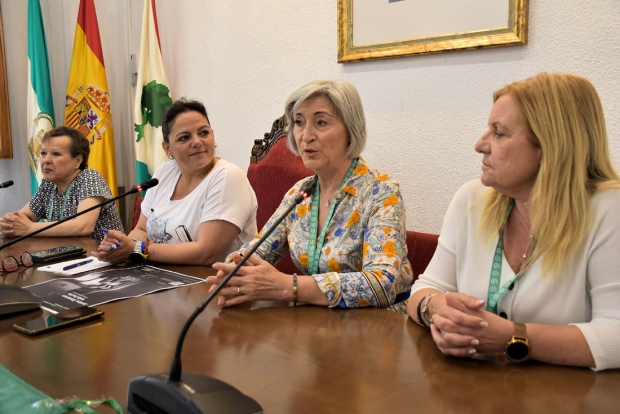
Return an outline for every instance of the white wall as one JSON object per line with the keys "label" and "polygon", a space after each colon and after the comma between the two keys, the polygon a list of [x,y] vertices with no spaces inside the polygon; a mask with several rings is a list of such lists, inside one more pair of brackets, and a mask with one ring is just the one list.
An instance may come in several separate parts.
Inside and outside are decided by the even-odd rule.
{"label": "white wall", "polygon": [[[253,141],[268,131],[273,120],[282,114],[284,101],[291,92],[308,81],[323,77],[348,79],[358,87],[365,107],[370,137],[364,155],[371,166],[389,173],[398,179],[407,208],[407,228],[438,233],[446,207],[453,194],[461,184],[479,175],[481,157],[473,151],[474,142],[485,129],[493,91],[510,82],[528,77],[542,71],[558,71],[576,73],[589,78],[598,89],[606,112],[614,165],[620,170],[620,83],[616,78],[620,62],[620,10],[617,0],[586,2],[579,0],[530,1],[529,45],[342,64],[337,63],[337,2],[333,0],[286,0],[274,1],[226,0],[158,1],[157,5],[163,54],[174,97],[186,96],[199,99],[206,103],[222,157],[246,169]],[[16,197],[8,199],[0,192],[0,213],[27,203],[27,153],[20,143],[25,134],[26,42],[26,0],[1,0],[5,33],[15,160],[0,160],[0,180],[17,178]],[[52,62],[60,68],[53,70],[56,102],[64,100],[65,87],[57,74],[68,71],[77,11],[77,1],[42,1],[53,15],[64,17],[45,21],[52,24],[50,49],[63,51]],[[131,32],[131,53],[138,53],[142,0],[96,1],[100,24],[110,33]],[[115,128],[120,120],[130,126],[131,110],[117,111],[124,103],[111,91]],[[105,52],[106,67],[115,60],[128,61],[126,54],[117,52],[116,44]],[[125,158],[128,151],[117,150],[117,162],[126,169],[134,162]],[[129,9],[123,17],[103,9],[123,6]],[[108,82],[112,85],[116,81],[108,70]],[[126,171],[121,178],[131,184]],[[116,85],[120,91],[128,91],[124,85]]]}

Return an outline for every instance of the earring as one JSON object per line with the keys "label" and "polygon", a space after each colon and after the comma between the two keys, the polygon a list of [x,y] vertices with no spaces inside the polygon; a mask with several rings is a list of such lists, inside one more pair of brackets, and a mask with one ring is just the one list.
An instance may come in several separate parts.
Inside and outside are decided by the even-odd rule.
{"label": "earring", "polygon": [[215,147],[216,148],[218,148],[218,144],[216,142]]}
{"label": "earring", "polygon": [[168,158],[171,160],[174,160],[174,157],[171,155],[170,154]]}

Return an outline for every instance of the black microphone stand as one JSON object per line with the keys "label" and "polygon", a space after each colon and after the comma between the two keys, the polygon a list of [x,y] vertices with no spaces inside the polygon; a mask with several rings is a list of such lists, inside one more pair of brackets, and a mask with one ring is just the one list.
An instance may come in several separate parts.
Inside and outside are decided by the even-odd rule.
{"label": "black microphone stand", "polygon": [[1,250],[27,238],[31,237],[44,231],[66,222],[93,210],[115,201],[128,195],[143,191],[144,190],[156,186],[159,182],[157,178],[148,180],[136,186],[134,186],[127,192],[116,197],[104,201],[96,205],[79,212],[73,215],[69,216],[42,228],[12,240],[4,244],[0,245],[0,250]]}
{"label": "black microphone stand", "polygon": [[185,374],[182,379],[181,353],[185,337],[194,320],[203,312],[206,307],[266,239],[299,203],[314,193],[315,180],[310,180],[302,186],[294,201],[287,209],[271,226],[235,267],[217,286],[211,293],[196,309],[189,318],[180,333],[170,373],[167,377],[165,373],[137,377],[131,380],[129,385],[127,406],[129,414],[142,414],[163,412],[195,414],[218,413],[262,413],[263,409],[257,402],[225,382],[210,377],[193,374]]}

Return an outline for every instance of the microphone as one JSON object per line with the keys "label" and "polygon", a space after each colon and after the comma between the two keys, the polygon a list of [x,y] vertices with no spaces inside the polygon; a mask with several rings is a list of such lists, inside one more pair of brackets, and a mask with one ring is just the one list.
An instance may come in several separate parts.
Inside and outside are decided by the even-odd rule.
{"label": "microphone", "polygon": [[129,382],[127,409],[129,414],[141,414],[165,412],[174,413],[200,414],[215,413],[262,413],[263,409],[256,401],[225,382],[206,376],[194,374],[182,374],[181,353],[185,337],[192,323],[256,250],[298,204],[313,194],[315,185],[314,177],[303,185],[286,211],[279,217],[235,267],[196,309],[189,318],[180,333],[174,357],[169,375],[162,373],[155,375],[145,375],[134,378]]}
{"label": "microphone", "polygon": [[157,178],[152,178],[132,187],[129,194],[131,193],[135,193],[145,191],[157,185],[158,185],[159,181]]}
{"label": "microphone", "polygon": [[15,183],[11,180],[9,180],[0,184],[0,188],[6,188],[11,186]]}
{"label": "microphone", "polygon": [[[159,181],[155,178],[153,178],[133,187],[127,192],[116,197],[104,201],[96,205],[79,212],[73,215],[69,216],[42,228],[25,235],[12,240],[4,244],[0,245],[0,250],[1,250],[27,238],[31,237],[42,232],[86,213],[131,194],[153,187],[157,185]],[[10,181],[11,185],[14,182]],[[1,185],[7,184],[5,182]]]}

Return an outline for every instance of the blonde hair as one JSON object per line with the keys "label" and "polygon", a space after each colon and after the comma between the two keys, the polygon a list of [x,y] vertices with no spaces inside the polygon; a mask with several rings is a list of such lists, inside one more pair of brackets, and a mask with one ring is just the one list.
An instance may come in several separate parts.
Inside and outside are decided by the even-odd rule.
{"label": "blonde hair", "polygon": [[[537,178],[530,197],[530,216],[536,247],[530,259],[529,264],[546,252],[543,262],[543,272],[558,275],[578,248],[589,230],[592,222],[591,196],[596,191],[620,187],[620,178],[614,169],[610,158],[607,134],[602,105],[595,88],[587,79],[576,75],[553,73],[541,73],[528,79],[510,84],[495,92],[493,98],[494,102],[507,93],[515,100],[526,117],[531,133],[529,139],[534,146],[541,148],[541,163]],[[490,239],[495,236],[502,226],[512,199],[489,188],[481,197],[483,208],[480,228]]]}

